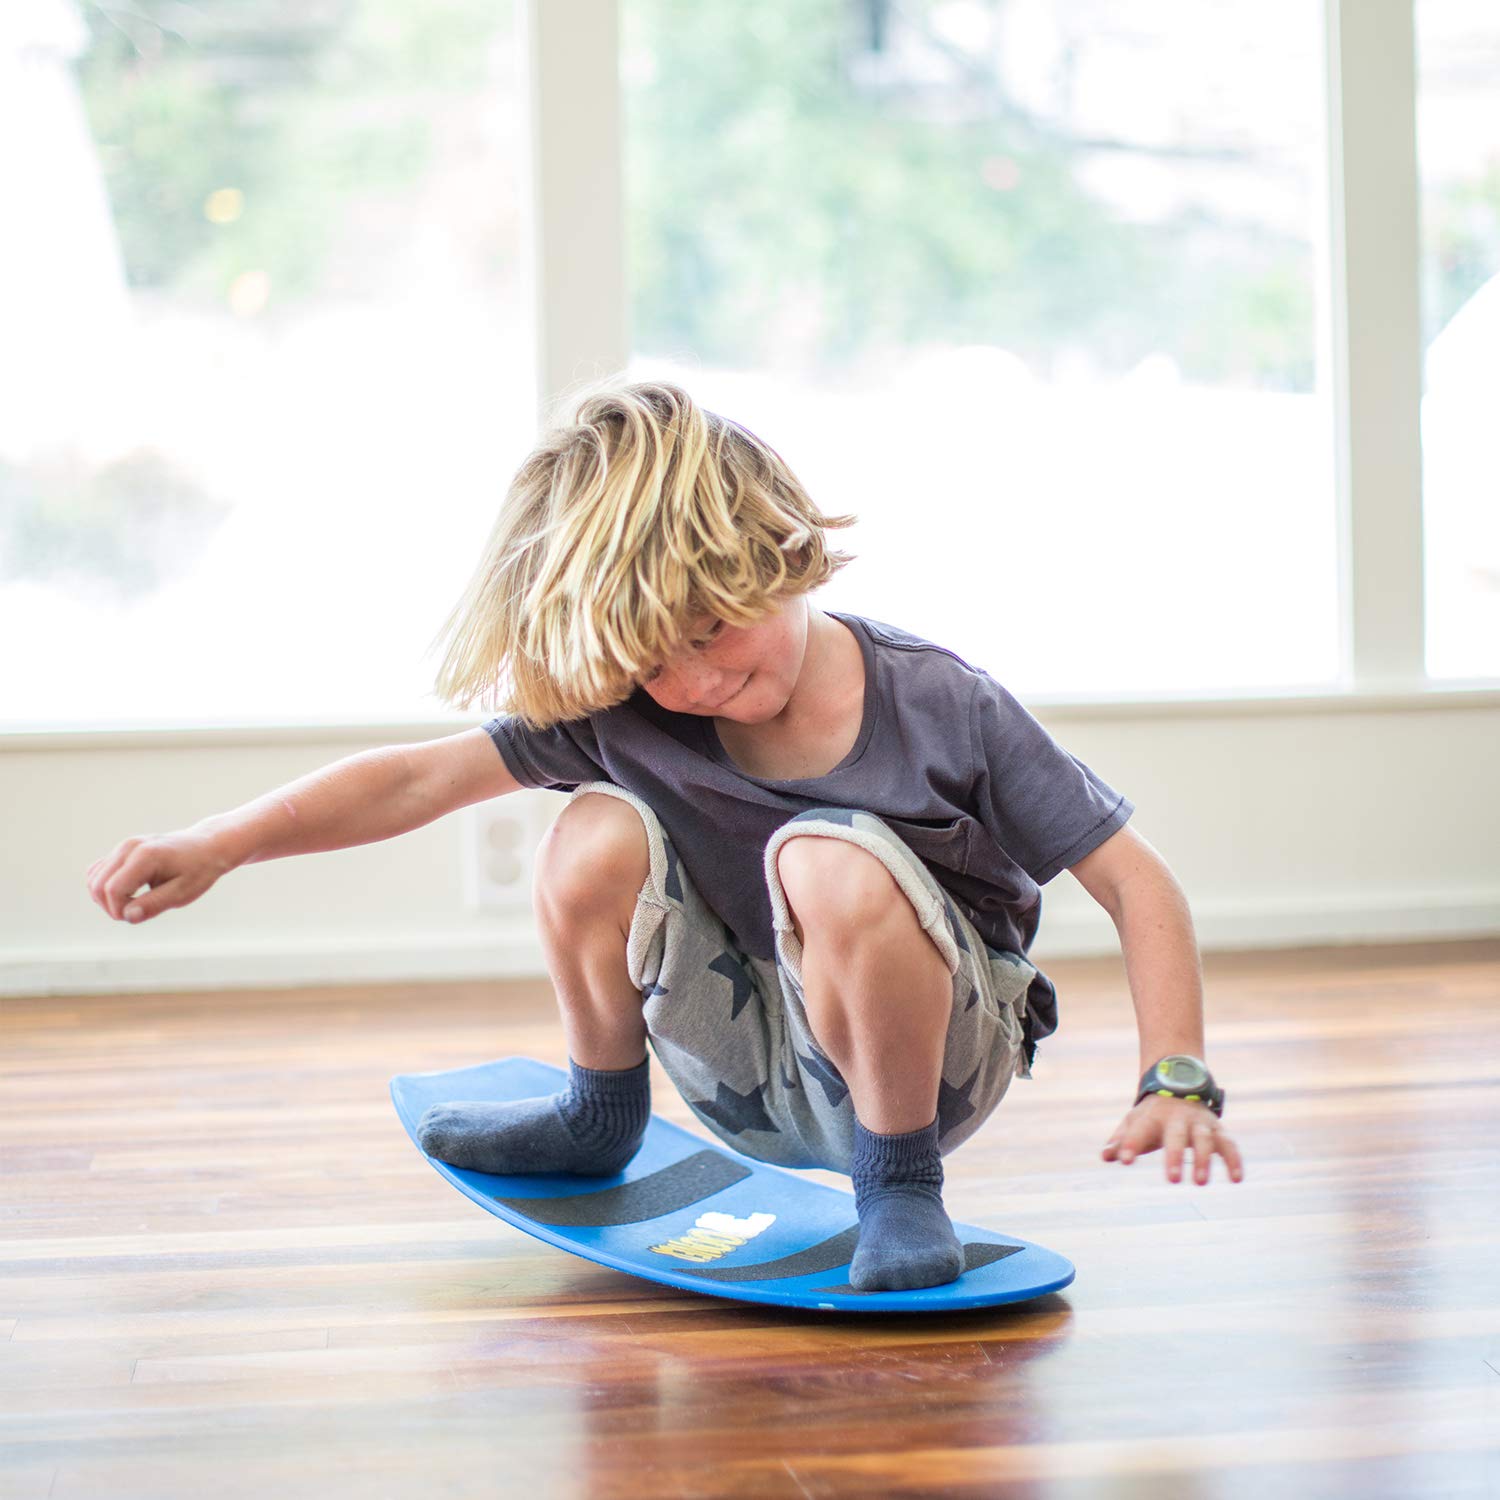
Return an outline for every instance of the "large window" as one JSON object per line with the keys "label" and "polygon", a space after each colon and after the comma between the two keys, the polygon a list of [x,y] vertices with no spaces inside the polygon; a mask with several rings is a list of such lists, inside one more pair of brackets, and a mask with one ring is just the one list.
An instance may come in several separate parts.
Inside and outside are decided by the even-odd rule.
{"label": "large window", "polygon": [[821,598],[940,639],[1024,691],[1103,693],[1321,683],[1338,673],[1337,568],[1331,416],[1317,338],[1317,237],[1324,236],[1322,14],[1303,0],[1190,6],[1096,0],[765,0],[750,9],[672,0],[621,0],[633,375],[670,375],[776,445],[824,507],[863,518],[835,539],[860,555]]}
{"label": "large window", "polygon": [[1492,0],[1418,0],[1416,7],[1418,160],[1421,192],[1423,357],[1422,418],[1427,672],[1437,678],[1500,676],[1500,286],[1500,14]]}
{"label": "large window", "polygon": [[0,39],[0,189],[8,230],[0,239],[0,712],[8,722],[439,715],[426,648],[467,578],[507,480],[535,433],[531,320],[518,272],[520,131],[518,62],[509,0],[353,0],[331,5],[166,4],[158,0],[9,0]]}
{"label": "large window", "polygon": [[[0,242],[0,728],[109,721],[441,717],[426,648],[466,581],[508,481],[535,438],[538,361],[549,397],[588,368],[670,376],[776,443],[825,507],[862,517],[834,539],[859,555],[823,598],[941,639],[1027,694],[1178,694],[1342,684],[1341,654],[1358,635],[1361,681],[1411,669],[1416,621],[1414,574],[1377,571],[1417,545],[1417,495],[1370,493],[1415,452],[1415,401],[1332,391],[1344,313],[1363,348],[1406,278],[1404,245],[1369,230],[1394,203],[1409,230],[1405,170],[1382,176],[1369,122],[1405,131],[1374,86],[1385,58],[1406,66],[1406,15],[1347,3],[1336,11],[1352,139],[1327,141],[1323,0],[1164,5],[1148,0],[765,0],[751,7],[664,0],[589,0],[566,12],[529,0],[544,120],[536,221],[523,195],[521,0],[316,0],[302,6],[154,0],[11,0],[0,38],[0,198],[10,230]],[[1492,0],[1416,0],[1427,671],[1440,679],[1500,676],[1500,489],[1492,413],[1500,399],[1500,24]],[[1329,240],[1328,169],[1355,157],[1352,247]],[[1353,414],[1355,548],[1338,501],[1345,416]],[[1341,250],[1377,268],[1339,302]],[[547,276],[525,285],[522,246],[534,232]],[[623,248],[615,240],[616,144],[627,206]],[[533,289],[546,338],[534,348]],[[613,293],[623,258],[629,308]]]}

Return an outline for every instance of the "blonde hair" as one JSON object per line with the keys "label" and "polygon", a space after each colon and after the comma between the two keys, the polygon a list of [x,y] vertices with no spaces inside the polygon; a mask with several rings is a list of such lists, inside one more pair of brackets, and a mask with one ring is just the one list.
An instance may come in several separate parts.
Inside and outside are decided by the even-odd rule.
{"label": "blonde hair", "polygon": [[617,378],[580,389],[516,472],[471,580],[432,645],[447,642],[435,687],[443,701],[466,709],[477,697],[484,708],[513,714],[534,731],[599,711],[630,697],[640,676],[676,651],[694,620],[705,613],[739,626],[753,624],[785,602],[821,586],[854,556],[828,549],[822,531],[856,524],[856,515],[823,516],[778,452],[746,428],[697,405],[685,390],[665,381],[620,382]]}

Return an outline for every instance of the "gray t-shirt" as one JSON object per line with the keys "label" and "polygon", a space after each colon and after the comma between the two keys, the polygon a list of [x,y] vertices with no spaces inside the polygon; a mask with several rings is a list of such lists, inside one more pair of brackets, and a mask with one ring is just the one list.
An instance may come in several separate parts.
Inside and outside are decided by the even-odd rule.
{"label": "gray t-shirt", "polygon": [[[764,848],[777,827],[799,812],[818,806],[854,807],[877,815],[905,840],[992,948],[1026,956],[1040,922],[1041,886],[1084,857],[1129,820],[1135,805],[1061,747],[1004,686],[953,652],[902,629],[853,614],[826,611],[852,628],[865,658],[864,718],[857,740],[842,762],[822,776],[781,781],[754,776],[737,769],[724,748],[711,717],[667,712],[642,689],[610,709],[534,733],[509,714],[484,723],[511,773],[526,787],[572,790],[584,781],[607,780],[632,791],[654,809],[702,895],[749,954],[774,959],[772,915],[763,875]],[[1057,1030],[1056,987],[1039,971],[1027,994],[1026,1043],[1029,1066],[1039,1040]]]}

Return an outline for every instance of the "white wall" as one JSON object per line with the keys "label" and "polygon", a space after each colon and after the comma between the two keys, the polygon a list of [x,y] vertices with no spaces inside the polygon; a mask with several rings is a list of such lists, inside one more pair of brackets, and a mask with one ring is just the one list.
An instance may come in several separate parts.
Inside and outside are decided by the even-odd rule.
{"label": "white wall", "polygon": [[[374,733],[279,731],[293,743],[234,743],[234,731],[120,734],[93,740],[41,735],[11,737],[0,752],[0,789],[6,856],[0,863],[0,994],[37,994],[543,974],[531,916],[527,863],[503,912],[465,907],[466,810],[386,843],[247,866],[229,875],[195,904],[136,927],[112,921],[92,903],[83,884],[87,867],[127,835],[174,830],[364,748],[436,737],[435,727],[393,725]],[[1202,949],[1399,940],[1500,933],[1500,692],[1424,693],[1407,702],[1376,698],[1031,708],[1060,742],[1138,804],[1134,824],[1165,857],[1188,893]],[[1110,920],[1066,872],[1047,887],[1035,957],[1119,951]],[[562,793],[526,792],[512,798],[527,853],[565,800]]]}

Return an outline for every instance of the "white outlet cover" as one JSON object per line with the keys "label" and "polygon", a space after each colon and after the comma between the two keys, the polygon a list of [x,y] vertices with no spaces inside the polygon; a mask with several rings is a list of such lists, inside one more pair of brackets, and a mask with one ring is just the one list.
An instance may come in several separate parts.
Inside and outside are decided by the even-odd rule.
{"label": "white outlet cover", "polygon": [[529,907],[532,857],[538,835],[534,816],[513,797],[476,804],[465,810],[467,823],[464,852],[466,903],[470,909],[491,910]]}

